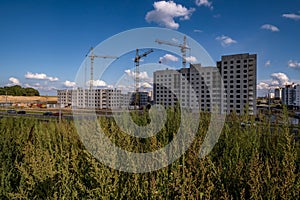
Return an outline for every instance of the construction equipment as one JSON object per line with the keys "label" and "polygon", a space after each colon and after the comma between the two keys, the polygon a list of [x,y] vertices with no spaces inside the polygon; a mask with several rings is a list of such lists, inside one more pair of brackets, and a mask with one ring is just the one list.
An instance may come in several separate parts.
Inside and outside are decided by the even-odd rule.
{"label": "construction equipment", "polygon": [[90,90],[94,89],[93,88],[94,74],[93,75],[94,71],[94,59],[96,58],[111,59],[118,59],[118,57],[114,56],[103,56],[95,55],[93,50],[94,50],[92,46],[90,50],[90,55],[87,57],[90,57],[91,61],[91,70],[90,72],[91,74],[90,77],[91,75],[90,80]]}
{"label": "construction equipment", "polygon": [[182,55],[182,67],[185,68],[186,66],[186,61],[187,63],[186,57],[187,59],[186,55],[186,51],[187,49],[190,50],[191,48],[187,46],[186,41],[186,36],[184,36],[183,40],[183,44],[179,44],[166,41],[162,41],[157,39],[154,41],[157,42],[159,44],[164,44],[176,47],[179,47],[181,51]]}
{"label": "construction equipment", "polygon": [[139,101],[139,64],[140,60],[142,57],[146,57],[149,54],[153,52],[153,49],[147,50],[149,51],[142,53],[144,54],[139,55],[139,49],[136,49],[136,55],[134,60],[135,66],[135,93],[136,91],[135,98],[135,110],[136,108],[136,107]]}

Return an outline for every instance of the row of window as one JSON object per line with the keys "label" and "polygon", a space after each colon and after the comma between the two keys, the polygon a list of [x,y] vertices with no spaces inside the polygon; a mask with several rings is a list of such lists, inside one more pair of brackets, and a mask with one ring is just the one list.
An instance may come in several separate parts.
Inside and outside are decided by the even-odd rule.
{"label": "row of window", "polygon": [[[225,65],[229,63],[232,64],[234,64],[234,62],[232,59],[230,62],[226,61],[223,61],[224,66]],[[243,61],[241,60],[236,60],[235,63],[240,63]],[[244,58],[243,63],[247,63],[248,61],[246,58],[245,60]],[[254,61],[254,59],[250,59],[249,58],[249,63]]]}

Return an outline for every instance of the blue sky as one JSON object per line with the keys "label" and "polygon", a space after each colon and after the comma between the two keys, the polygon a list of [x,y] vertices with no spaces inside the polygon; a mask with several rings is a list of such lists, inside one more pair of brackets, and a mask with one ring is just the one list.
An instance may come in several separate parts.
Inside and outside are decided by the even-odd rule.
{"label": "blue sky", "polygon": [[[17,84],[38,88],[41,94],[56,95],[56,90],[72,86],[79,68],[83,64],[90,47],[95,46],[118,33],[135,28],[148,27],[158,27],[167,28],[178,31],[197,41],[210,55],[214,62],[220,60],[222,55],[241,53],[258,53],[258,83],[259,95],[264,94],[269,86],[281,85],[292,82],[300,83],[300,1],[293,0],[287,1],[256,0],[248,1],[195,0],[157,1],[148,0],[96,1],[34,0],[1,0],[0,5],[0,70],[0,86]],[[156,62],[161,58],[169,65],[176,68],[181,67],[180,60],[173,55],[165,56],[169,52],[157,51],[145,58],[143,63]],[[114,69],[119,75],[123,74],[132,75],[132,71],[128,71],[133,65],[134,52],[130,52],[114,63]],[[106,86],[114,85],[116,81],[113,69],[103,80],[96,80],[95,83]],[[145,76],[151,76],[149,71]],[[140,35],[140,39],[146,36]]]}

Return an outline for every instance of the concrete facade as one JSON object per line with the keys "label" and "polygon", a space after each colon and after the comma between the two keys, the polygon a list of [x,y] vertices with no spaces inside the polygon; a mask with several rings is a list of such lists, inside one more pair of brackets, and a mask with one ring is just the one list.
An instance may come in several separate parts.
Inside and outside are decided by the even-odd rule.
{"label": "concrete facade", "polygon": [[59,90],[57,91],[58,99],[58,103],[63,106],[63,105],[67,105],[78,108],[90,108],[105,109],[118,108],[122,106],[121,103],[122,103],[121,99],[123,99],[122,95],[120,90],[112,89],[85,89],[77,88],[79,89],[69,90]]}
{"label": "concrete facade", "polygon": [[299,110],[300,106],[300,85],[299,84],[295,86],[295,96],[294,103],[294,107],[297,107]]}
{"label": "concrete facade", "polygon": [[295,96],[295,86],[292,84],[288,85],[286,85],[282,90],[282,103],[287,106],[290,107],[294,106]]}
{"label": "concrete facade", "polygon": [[160,104],[166,107],[171,106],[175,106],[179,101],[182,108],[199,109],[203,111],[211,112],[214,106],[216,109],[220,109],[220,112],[224,113],[226,108],[224,100],[223,100],[221,90],[221,81],[218,69],[215,67],[203,67],[199,64],[194,65],[190,65],[190,68],[182,68],[178,70],[169,69],[156,71],[154,73],[154,104]]}
{"label": "concrete facade", "polygon": [[257,74],[257,54],[246,54],[238,54],[234,55],[222,56],[221,61],[217,62],[217,66],[221,74],[226,92],[227,92],[227,113],[230,113],[234,111],[238,114],[244,113],[246,105],[248,106],[248,113],[254,115],[256,114],[256,96]]}

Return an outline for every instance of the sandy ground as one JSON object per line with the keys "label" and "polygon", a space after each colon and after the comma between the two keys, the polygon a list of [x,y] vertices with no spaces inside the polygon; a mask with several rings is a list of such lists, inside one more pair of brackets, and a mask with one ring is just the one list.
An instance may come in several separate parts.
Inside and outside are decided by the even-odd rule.
{"label": "sandy ground", "polygon": [[10,96],[0,95],[0,103],[10,102],[11,103],[31,103],[53,101],[57,101],[57,97],[55,96],[47,96],[49,97],[43,96]]}

